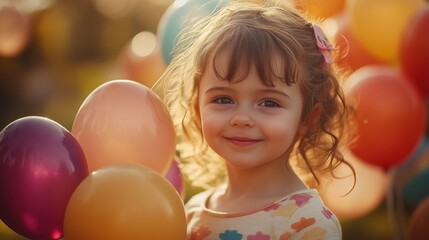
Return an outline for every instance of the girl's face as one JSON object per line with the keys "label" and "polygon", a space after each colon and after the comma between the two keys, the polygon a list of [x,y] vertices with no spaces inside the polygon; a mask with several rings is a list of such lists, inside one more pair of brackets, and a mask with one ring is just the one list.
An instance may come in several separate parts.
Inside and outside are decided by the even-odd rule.
{"label": "girl's face", "polygon": [[[242,169],[249,169],[275,161],[285,161],[289,154],[298,134],[304,134],[305,127],[301,120],[301,114],[303,107],[303,99],[298,84],[287,85],[279,80],[274,81],[275,87],[266,86],[259,78],[255,68],[251,66],[248,76],[243,81],[237,82],[218,79],[211,64],[209,64],[200,82],[198,91],[199,97],[199,108],[203,134],[210,147],[217,153],[226,160],[228,165]],[[228,63],[227,53],[217,55],[216,68],[222,77]]]}

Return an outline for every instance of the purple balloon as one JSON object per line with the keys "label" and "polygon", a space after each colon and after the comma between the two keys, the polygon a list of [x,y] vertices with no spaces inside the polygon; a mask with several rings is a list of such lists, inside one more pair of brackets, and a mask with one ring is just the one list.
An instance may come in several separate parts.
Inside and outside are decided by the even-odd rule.
{"label": "purple balloon", "polygon": [[184,198],[184,193],[185,193],[184,189],[184,185],[182,175],[180,169],[176,160],[173,160],[168,171],[165,176],[165,177],[173,186],[182,198]]}
{"label": "purple balloon", "polygon": [[69,131],[56,122],[46,118],[34,116],[30,116],[15,120],[4,128],[0,133],[0,219],[11,229],[25,237],[32,239],[58,239],[62,237],[64,216],[68,201],[75,189],[83,179],[89,175],[86,159],[83,151],[79,144]]}

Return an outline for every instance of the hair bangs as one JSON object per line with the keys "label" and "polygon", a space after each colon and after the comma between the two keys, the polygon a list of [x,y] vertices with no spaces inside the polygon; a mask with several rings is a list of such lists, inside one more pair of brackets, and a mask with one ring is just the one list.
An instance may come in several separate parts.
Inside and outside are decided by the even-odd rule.
{"label": "hair bangs", "polygon": [[[211,63],[217,77],[222,80],[226,80],[232,82],[239,82],[244,80],[248,75],[251,67],[255,67],[257,72],[258,76],[265,85],[270,86],[274,86],[274,80],[279,80],[288,85],[295,83],[299,76],[298,63],[297,54],[286,44],[280,41],[279,38],[267,32],[258,30],[249,26],[240,26],[226,34],[214,49],[211,54]],[[227,69],[218,69],[216,62],[219,54],[229,54],[228,57]]]}

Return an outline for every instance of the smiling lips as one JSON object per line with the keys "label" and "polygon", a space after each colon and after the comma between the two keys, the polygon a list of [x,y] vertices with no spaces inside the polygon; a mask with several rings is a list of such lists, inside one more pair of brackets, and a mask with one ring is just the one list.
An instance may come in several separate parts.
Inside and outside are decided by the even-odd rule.
{"label": "smiling lips", "polygon": [[234,145],[239,146],[249,146],[257,143],[261,141],[262,140],[248,138],[242,137],[225,137],[226,140]]}

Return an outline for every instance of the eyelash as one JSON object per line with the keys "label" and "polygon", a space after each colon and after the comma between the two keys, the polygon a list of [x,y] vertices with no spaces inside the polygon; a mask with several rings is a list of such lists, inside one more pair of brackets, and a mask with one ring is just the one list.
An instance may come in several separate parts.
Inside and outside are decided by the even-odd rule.
{"label": "eyelash", "polygon": [[[257,105],[260,106],[270,108],[274,108],[282,106],[276,101],[271,99],[264,99]],[[213,102],[217,104],[231,104],[235,102],[230,98],[226,96],[219,96],[214,99]],[[223,100],[228,100],[228,102],[223,102]],[[266,105],[268,103],[272,106],[266,106]]]}
{"label": "eyelash", "polygon": [[261,101],[260,104],[257,105],[265,105],[267,102],[274,105],[275,106],[264,106],[262,107],[273,108],[279,107],[281,106],[277,101],[270,99],[265,99]]}
{"label": "eyelash", "polygon": [[[224,96],[218,96],[220,97],[216,97],[213,101],[214,103],[221,104],[229,104],[233,103],[232,99],[228,98],[230,97]],[[230,102],[226,103],[223,103],[222,100],[225,100],[226,99]]]}

